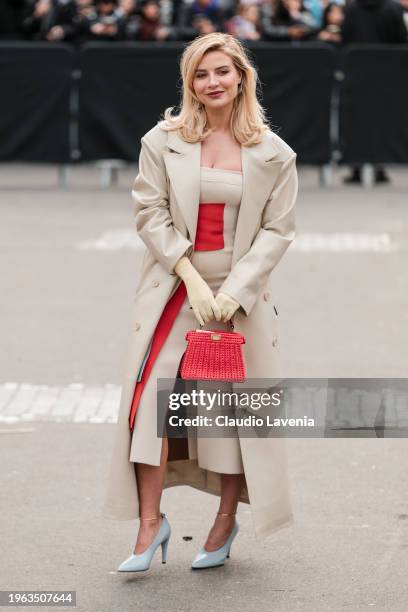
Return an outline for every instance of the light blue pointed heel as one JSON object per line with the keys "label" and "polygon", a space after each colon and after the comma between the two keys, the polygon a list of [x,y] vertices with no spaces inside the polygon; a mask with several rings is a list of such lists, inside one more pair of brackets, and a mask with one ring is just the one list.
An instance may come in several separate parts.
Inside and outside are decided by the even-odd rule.
{"label": "light blue pointed heel", "polygon": [[[230,552],[232,543],[239,530],[239,525],[236,519],[231,532],[227,540],[224,545],[214,551],[208,551],[203,547],[196,556],[193,561],[191,567],[193,569],[201,569],[224,565],[225,559],[230,557]],[[218,516],[232,516],[237,513],[229,514],[217,512]]]}
{"label": "light blue pointed heel", "polygon": [[[166,563],[168,545],[171,533],[171,528],[166,516],[164,513],[159,513],[163,518],[160,528],[153,541],[147,549],[142,553],[130,555],[126,560],[122,562],[116,571],[123,572],[130,572],[143,571],[149,569],[153,556],[160,544],[162,548],[162,563]],[[140,517],[140,520],[157,520],[157,516],[149,518],[144,518]]]}

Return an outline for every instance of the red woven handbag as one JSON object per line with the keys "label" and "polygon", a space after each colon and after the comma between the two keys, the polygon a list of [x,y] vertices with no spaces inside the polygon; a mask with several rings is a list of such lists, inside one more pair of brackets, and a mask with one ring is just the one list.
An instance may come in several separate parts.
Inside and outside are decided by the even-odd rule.
{"label": "red woven handbag", "polygon": [[[197,329],[186,332],[187,347],[180,364],[180,375],[182,379],[195,380],[232,380],[244,382],[246,377],[245,365],[241,345],[245,343],[245,337],[237,332],[227,332],[220,330],[209,330]],[[230,319],[231,329],[235,328]]]}

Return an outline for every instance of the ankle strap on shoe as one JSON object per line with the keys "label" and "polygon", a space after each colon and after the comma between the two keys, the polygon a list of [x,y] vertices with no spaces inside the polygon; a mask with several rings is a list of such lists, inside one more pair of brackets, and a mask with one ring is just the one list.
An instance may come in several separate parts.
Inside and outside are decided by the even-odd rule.
{"label": "ankle strap on shoe", "polygon": [[230,513],[225,513],[217,512],[217,515],[220,516],[226,517],[231,516],[235,516],[236,514],[236,512],[232,513],[228,514]]}
{"label": "ankle strap on shoe", "polygon": [[160,518],[165,516],[165,514],[161,512],[160,511],[159,516],[147,517],[143,517],[139,516],[138,518],[141,520],[159,520]]}

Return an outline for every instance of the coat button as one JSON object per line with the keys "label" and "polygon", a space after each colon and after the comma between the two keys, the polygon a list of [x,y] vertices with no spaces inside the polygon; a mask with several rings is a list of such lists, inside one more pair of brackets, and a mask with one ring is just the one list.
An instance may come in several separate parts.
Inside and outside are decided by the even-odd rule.
{"label": "coat button", "polygon": [[271,298],[271,293],[268,291],[266,291],[263,295],[263,297],[265,301],[269,301]]}
{"label": "coat button", "polygon": [[140,327],[140,323],[136,322],[134,326],[134,330],[137,331],[139,330],[141,326]]}
{"label": "coat button", "polygon": [[276,346],[278,342],[278,340],[276,336],[274,336],[272,340],[272,346]]}
{"label": "coat button", "polygon": [[160,285],[159,281],[154,281],[153,283],[153,287],[158,287]]}

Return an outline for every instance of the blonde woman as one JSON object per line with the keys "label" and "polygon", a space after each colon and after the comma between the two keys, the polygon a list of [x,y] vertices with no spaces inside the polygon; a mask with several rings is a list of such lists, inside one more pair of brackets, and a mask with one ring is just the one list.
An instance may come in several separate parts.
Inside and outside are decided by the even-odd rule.
{"label": "blonde woman", "polygon": [[256,94],[257,73],[240,42],[231,35],[217,32],[195,38],[185,49],[181,58],[182,100],[179,115],[171,116],[172,108],[166,109],[163,119],[142,137],[138,173],[132,191],[137,232],[147,247],[135,299],[117,428],[104,508],[107,516],[119,519],[141,519],[133,553],[118,567],[119,571],[140,571],[148,569],[157,547],[162,546],[162,562],[165,562],[171,531],[169,520],[159,507],[163,489],[184,484],[219,497],[219,508],[206,540],[190,566],[195,569],[223,565],[239,528],[235,515],[239,501],[250,505],[256,537],[263,538],[293,522],[288,483],[285,438],[231,437],[164,438],[157,436],[157,378],[175,378],[186,346],[185,333],[199,324],[205,329],[230,330],[232,316],[235,329],[247,338],[243,348],[248,378],[272,378],[281,376],[280,367],[276,297],[270,275],[295,236],[294,210],[298,187],[295,152],[269,128]]}

